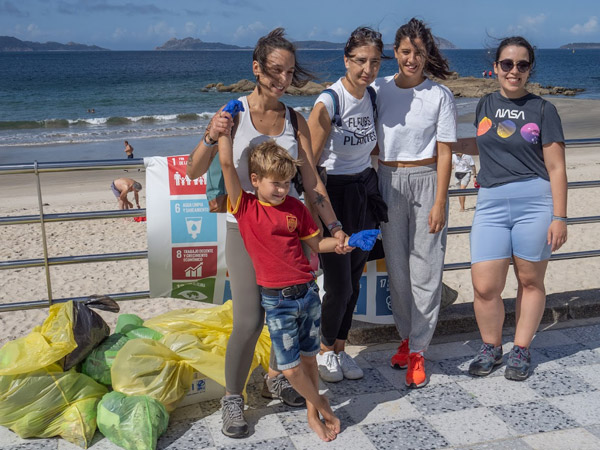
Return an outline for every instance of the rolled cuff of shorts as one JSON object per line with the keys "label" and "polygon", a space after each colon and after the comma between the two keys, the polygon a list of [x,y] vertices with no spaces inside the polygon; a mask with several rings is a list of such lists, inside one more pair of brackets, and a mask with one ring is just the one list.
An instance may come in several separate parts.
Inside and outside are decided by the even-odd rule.
{"label": "rolled cuff of shorts", "polygon": [[[292,369],[297,366],[301,363],[300,359],[298,359],[288,364],[283,365],[277,364],[277,370],[282,371]],[[318,354],[318,349],[317,352]]]}
{"label": "rolled cuff of shorts", "polygon": [[306,357],[311,357],[315,356],[320,352],[320,348],[316,348],[318,349],[308,352],[304,351],[300,351],[300,355]]}

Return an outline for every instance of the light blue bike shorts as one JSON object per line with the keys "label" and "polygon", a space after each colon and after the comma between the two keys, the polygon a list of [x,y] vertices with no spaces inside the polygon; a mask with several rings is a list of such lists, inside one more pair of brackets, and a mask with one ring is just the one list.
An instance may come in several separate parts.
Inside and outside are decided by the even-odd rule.
{"label": "light blue bike shorts", "polygon": [[540,178],[534,178],[523,181],[514,182],[491,188],[480,188],[478,194],[475,214],[470,235],[471,264],[484,261],[510,258],[514,255],[525,260],[535,262],[549,259],[551,255],[551,247],[547,242],[547,232],[552,220],[553,206],[551,191],[549,182]]}

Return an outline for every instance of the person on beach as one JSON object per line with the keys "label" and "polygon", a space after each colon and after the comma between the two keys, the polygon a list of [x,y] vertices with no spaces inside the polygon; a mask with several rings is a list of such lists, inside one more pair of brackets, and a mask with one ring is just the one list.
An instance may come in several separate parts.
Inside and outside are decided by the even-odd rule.
{"label": "person on beach", "polygon": [[431,341],[437,322],[442,292],[442,277],[446,243],[447,195],[451,172],[451,144],[456,141],[456,110],[453,96],[450,90],[428,78],[428,74],[443,79],[450,74],[448,63],[440,53],[430,29],[421,21],[414,18],[397,30],[394,45],[394,54],[398,64],[398,74],[377,79],[373,85],[377,93],[377,132],[379,152],[378,174],[380,191],[388,207],[389,221],[381,225],[388,274],[392,314],[402,342],[391,359],[391,366],[398,369],[407,369],[405,383],[409,388],[420,388],[428,383],[423,354]]}
{"label": "person on beach", "polygon": [[114,180],[111,184],[111,189],[118,201],[119,209],[124,210],[133,209],[133,204],[128,199],[128,193],[133,191],[136,205],[139,210],[140,208],[139,197],[139,193],[142,189],[142,185],[138,182],[130,178],[120,178]]}
{"label": "person on beach", "polygon": [[[254,191],[248,172],[248,157],[249,147],[273,138],[276,143],[287,150],[293,158],[302,161],[299,170],[302,176],[306,200],[311,203],[325,223],[332,224],[331,233],[339,241],[338,251],[344,251],[345,234],[339,226],[324,186],[318,177],[312,155],[309,131],[305,119],[282,103],[280,99],[290,85],[303,86],[312,76],[297,63],[294,45],[284,37],[284,29],[277,28],[259,40],[254,50],[252,67],[257,83],[251,95],[240,97],[244,110],[236,116],[235,126],[230,116],[218,114],[213,118],[203,138],[193,151],[188,160],[187,174],[193,180],[206,172],[218,149],[217,142],[220,133],[229,134],[229,130],[234,126],[232,134],[234,163],[244,191]],[[253,356],[256,343],[264,324],[265,312],[261,305],[261,298],[253,266],[241,237],[237,223],[233,215],[227,214],[226,257],[231,286],[233,306],[233,329],[228,343],[225,362],[226,395],[222,400],[223,434],[232,437],[242,437],[248,435],[248,425],[243,415],[244,405],[242,394]],[[285,403],[292,406],[302,406],[306,402],[292,387],[287,379],[278,370],[273,352],[262,395],[281,399]],[[292,120],[293,113],[297,122],[298,130],[296,134]],[[297,195],[292,188],[290,195]]]}
{"label": "person on beach", "polygon": [[[254,195],[242,190],[234,162],[230,136],[222,135],[219,139],[219,156],[228,195],[227,211],[234,215],[238,222],[240,233],[253,263],[262,298],[261,303],[266,312],[266,319],[278,367],[296,390],[306,399],[308,424],[323,441],[334,440],[340,431],[340,421],[334,414],[326,397],[319,394],[318,372],[315,355],[319,352],[320,301],[314,273],[308,260],[304,254],[301,242],[306,243],[314,252],[334,252],[339,241],[334,238],[323,238],[310,213],[300,200],[288,196],[291,180],[295,174],[297,163],[288,152],[273,141],[263,142],[250,151],[248,164],[251,182],[256,191]],[[324,417],[324,424],[320,418],[319,413]]]}
{"label": "person on beach", "polygon": [[[471,175],[472,175],[475,182],[477,174],[475,163],[471,156],[463,153],[457,152],[459,153],[453,153],[452,158],[452,164],[454,171],[454,176],[457,182],[457,186],[461,189],[466,189],[470,181]],[[465,211],[465,196],[458,196],[461,213]]]}
{"label": "person on beach", "polygon": [[[328,92],[322,93],[317,99],[308,121],[312,142],[314,159],[326,173],[326,187],[334,210],[348,234],[367,228],[376,228],[382,220],[387,220],[387,208],[378,190],[376,173],[371,164],[371,153],[377,143],[374,112],[370,93],[366,89],[376,79],[382,59],[383,45],[380,33],[366,27],[360,27],[353,31],[344,48],[344,61],[347,74],[329,87],[337,98],[337,103]],[[357,248],[348,254],[324,253],[319,255],[324,275],[324,286],[325,292],[322,305],[320,353],[316,356],[320,376],[324,381],[337,382],[345,379],[358,379],[363,377],[363,371],[345,351],[345,345],[352,322],[352,317],[359,295],[360,281],[369,253]],[[329,230],[324,226],[324,235],[329,236]]]}
{"label": "person on beach", "polygon": [[134,149],[133,148],[128,142],[127,140],[125,141],[124,142],[125,147],[124,152],[126,153],[127,157],[127,159],[132,159],[134,158],[133,153]]}
{"label": "person on beach", "polygon": [[474,291],[474,309],[483,344],[467,370],[474,376],[486,376],[503,361],[502,330],[505,313],[501,295],[504,288],[511,258],[518,283],[516,302],[516,327],[513,346],[508,356],[504,377],[510,380],[522,381],[529,377],[531,364],[529,347],[540,323],[545,306],[544,277],[551,252],[560,248],[567,241],[567,180],[565,164],[564,138],[560,118],[554,105],[538,96],[529,93],[525,87],[535,63],[534,49],[525,38],[517,36],[502,40],[495,53],[494,71],[501,89],[480,99],[476,111],[477,137],[460,141],[456,146],[473,154],[478,148],[480,157],[480,170],[477,180],[480,186],[470,237],[471,249],[471,272]]}

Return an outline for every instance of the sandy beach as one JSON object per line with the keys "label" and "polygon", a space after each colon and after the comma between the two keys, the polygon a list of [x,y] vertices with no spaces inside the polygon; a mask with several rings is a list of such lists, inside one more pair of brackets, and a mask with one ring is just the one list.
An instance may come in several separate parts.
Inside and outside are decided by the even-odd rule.
{"label": "sandy beach", "polygon": [[[101,219],[84,221],[47,223],[46,230],[50,257],[142,250],[146,250],[146,224],[124,219]],[[104,210],[116,210],[117,203],[109,187],[112,180],[124,176],[132,177],[145,185],[144,171],[131,170],[127,173],[120,170],[41,174],[45,213]],[[147,260],[60,266],[51,268],[53,294],[56,298],[148,290]],[[600,258],[550,262],[546,278],[547,293],[552,293],[583,289],[599,288]],[[600,114],[600,101],[560,98],[548,98],[558,107],[567,139],[599,138],[598,121]],[[0,303],[40,300],[48,297],[43,268],[0,270]],[[1,175],[0,180],[1,191],[0,216],[39,214],[34,175]],[[9,260],[38,258],[42,256],[40,224],[0,226],[0,260]],[[598,180],[600,172],[600,145],[567,149],[567,170],[569,181]],[[47,309],[0,313],[0,344],[25,334],[45,319]],[[122,312],[135,313],[146,319],[168,310],[186,307],[198,307],[197,303],[183,300],[160,298],[121,302]],[[559,252],[568,252],[598,249],[600,241],[600,224],[569,226],[569,241]],[[568,209],[570,217],[592,216],[600,215],[600,199],[597,189],[569,190]],[[472,290],[469,270],[445,272],[443,281],[459,291],[459,302],[472,302]],[[468,234],[448,236],[446,263],[464,262],[469,260]],[[475,196],[466,199],[467,212],[459,212],[458,198],[450,198],[449,227],[470,225],[474,214]],[[503,296],[514,297],[516,290],[515,276],[511,272]],[[116,320],[116,315],[102,312],[103,316],[112,327]],[[462,123],[473,123],[472,115],[460,117]],[[142,207],[145,207],[145,189],[140,194]],[[182,154],[192,149],[182,149]]]}

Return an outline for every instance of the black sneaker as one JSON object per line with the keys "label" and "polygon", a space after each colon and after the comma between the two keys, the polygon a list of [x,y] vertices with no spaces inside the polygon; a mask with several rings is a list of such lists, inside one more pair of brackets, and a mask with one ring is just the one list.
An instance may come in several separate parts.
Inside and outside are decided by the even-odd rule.
{"label": "black sneaker", "polygon": [[495,345],[483,343],[478,353],[471,363],[468,369],[469,374],[473,376],[485,376],[490,374],[494,368],[496,366],[502,363],[502,358],[503,354],[501,346],[495,347]]}
{"label": "black sneaker", "polygon": [[222,433],[231,438],[242,438],[247,436],[249,432],[248,425],[243,415],[244,405],[243,397],[239,395],[227,395],[221,398],[222,414],[223,425],[222,428]]}
{"label": "black sneaker", "polygon": [[504,375],[507,380],[522,381],[529,377],[530,371],[531,356],[528,349],[520,346],[514,345],[508,356],[505,373]]}
{"label": "black sneaker", "polygon": [[267,373],[265,374],[263,387],[261,393],[262,397],[278,399],[289,406],[296,407],[301,407],[306,404],[306,400],[292,387],[290,383],[284,375],[280,374],[273,378],[269,378]]}

